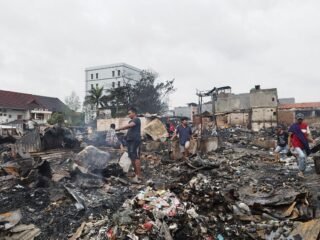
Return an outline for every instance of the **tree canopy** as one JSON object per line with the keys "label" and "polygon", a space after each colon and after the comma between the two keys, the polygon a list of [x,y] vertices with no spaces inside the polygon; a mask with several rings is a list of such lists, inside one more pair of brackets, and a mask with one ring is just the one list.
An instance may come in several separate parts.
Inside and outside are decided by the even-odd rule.
{"label": "tree canopy", "polygon": [[158,80],[158,74],[154,72],[146,70],[142,71],[140,80],[136,81],[133,80],[125,81],[125,76],[121,86],[114,88],[108,89],[106,95],[104,95],[104,88],[99,86],[90,89],[88,97],[86,96],[84,104],[94,106],[98,116],[99,108],[105,108],[110,109],[113,117],[121,117],[127,115],[127,109],[131,106],[135,106],[140,113],[151,113],[151,114],[164,112],[168,107],[166,101],[166,97],[171,93],[175,91],[174,84],[174,79],[172,80],[163,82]]}
{"label": "tree canopy", "polygon": [[65,99],[65,103],[69,108],[70,109],[74,111],[76,111],[80,109],[80,103],[79,96],[77,96],[77,95],[73,90],[71,94],[71,95],[66,97]]}
{"label": "tree canopy", "polygon": [[121,116],[126,115],[127,109],[131,106],[135,106],[139,112],[144,113],[161,113],[165,111],[168,107],[166,102],[165,97],[174,91],[174,80],[162,82],[158,81],[157,82],[158,74],[153,72],[145,70],[141,72],[141,79],[136,82],[125,82],[123,86],[117,88],[113,88],[108,91],[108,96],[104,99],[105,105],[110,107],[113,116]]}

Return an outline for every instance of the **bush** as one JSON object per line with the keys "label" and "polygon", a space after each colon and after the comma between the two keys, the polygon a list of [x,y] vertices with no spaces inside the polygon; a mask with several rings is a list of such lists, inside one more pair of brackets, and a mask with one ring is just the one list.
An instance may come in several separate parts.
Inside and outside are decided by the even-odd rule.
{"label": "bush", "polygon": [[56,112],[52,114],[50,119],[48,121],[47,120],[48,124],[52,125],[56,124],[60,124],[64,123],[64,115],[61,113]]}

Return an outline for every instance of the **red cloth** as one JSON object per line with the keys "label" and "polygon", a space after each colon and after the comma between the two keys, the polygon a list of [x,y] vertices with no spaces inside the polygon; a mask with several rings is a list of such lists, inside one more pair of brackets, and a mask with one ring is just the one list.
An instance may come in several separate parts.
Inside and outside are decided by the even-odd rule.
{"label": "red cloth", "polygon": [[[304,145],[303,144],[295,134],[292,134],[291,141],[292,145],[294,148],[298,147],[302,149],[304,148]],[[306,123],[302,122],[299,126],[301,130],[304,134],[307,139],[307,133],[308,125]]]}
{"label": "red cloth", "polygon": [[170,126],[169,130],[170,132],[174,132],[175,130],[175,126],[171,123],[170,122]]}

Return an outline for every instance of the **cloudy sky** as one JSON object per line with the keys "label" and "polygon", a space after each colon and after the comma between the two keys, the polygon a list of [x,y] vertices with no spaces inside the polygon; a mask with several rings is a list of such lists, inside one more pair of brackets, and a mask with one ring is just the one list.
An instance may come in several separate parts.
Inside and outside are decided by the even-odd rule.
{"label": "cloudy sky", "polygon": [[297,102],[312,101],[319,101],[320,75],[319,65],[320,49],[320,1],[280,0],[192,0],[89,0],[0,0],[0,89],[58,97],[62,100],[74,90],[82,99],[84,95],[84,71],[86,67],[120,62],[124,62],[142,69],[152,69],[158,72],[162,80],[175,78],[176,92],[170,97],[170,106],[176,106],[197,100],[195,93],[196,89],[203,90],[229,85],[235,93],[247,92],[255,85],[260,84],[262,88],[278,88],[278,97],[295,97]]}

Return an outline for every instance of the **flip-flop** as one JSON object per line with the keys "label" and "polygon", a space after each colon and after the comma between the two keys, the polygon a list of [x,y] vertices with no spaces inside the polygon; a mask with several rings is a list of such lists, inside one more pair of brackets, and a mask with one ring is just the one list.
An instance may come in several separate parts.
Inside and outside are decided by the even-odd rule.
{"label": "flip-flop", "polygon": [[142,183],[139,179],[133,178],[131,179],[131,183],[137,184],[141,184]]}
{"label": "flip-flop", "polygon": [[135,177],[135,173],[132,172],[128,172],[130,173],[127,173],[127,177]]}

